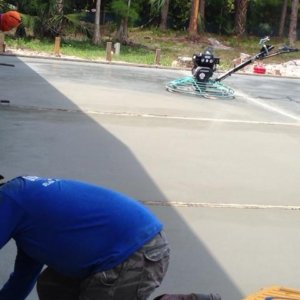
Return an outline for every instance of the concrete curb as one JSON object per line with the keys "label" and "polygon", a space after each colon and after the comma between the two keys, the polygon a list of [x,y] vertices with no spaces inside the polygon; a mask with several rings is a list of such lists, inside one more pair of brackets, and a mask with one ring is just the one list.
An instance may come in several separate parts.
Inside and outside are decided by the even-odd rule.
{"label": "concrete curb", "polygon": [[103,60],[99,61],[86,59],[77,58],[63,57],[41,56],[37,55],[29,55],[21,54],[23,55],[17,54],[10,54],[2,53],[4,54],[0,54],[0,56],[22,57],[34,58],[39,59],[43,59],[61,61],[79,62],[88,63],[102,64],[113,65],[127,66],[142,67],[146,68],[165,69],[181,71],[179,70],[188,71],[191,69],[187,68],[180,68],[172,67],[157,65],[152,65],[133,63],[118,61],[111,61],[111,62]]}
{"label": "concrete curb", "polygon": [[[186,68],[172,67],[157,65],[152,65],[133,63],[118,61],[111,61],[111,62],[103,60],[104,61],[98,61],[78,58],[62,57],[57,57],[37,55],[14,54],[12,53],[2,53],[0,56],[21,57],[41,59],[60,61],[78,62],[100,64],[110,65],[127,66],[143,68],[158,69],[174,71],[190,71],[190,68]],[[247,72],[236,72],[236,74],[242,75],[246,75],[262,77],[264,76],[274,78],[279,78],[296,79],[294,80],[300,79],[300,77],[284,76],[275,75],[269,74],[259,74]],[[219,72],[220,74],[225,73],[225,71],[221,72]]]}

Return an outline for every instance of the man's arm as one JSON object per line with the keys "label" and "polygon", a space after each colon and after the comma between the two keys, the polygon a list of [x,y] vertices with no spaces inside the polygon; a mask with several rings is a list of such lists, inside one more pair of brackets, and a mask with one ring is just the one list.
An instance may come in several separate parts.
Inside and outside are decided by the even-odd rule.
{"label": "man's arm", "polygon": [[38,263],[30,257],[20,249],[18,247],[18,251],[15,263],[14,272],[10,276],[9,280],[7,282],[0,291],[0,300],[24,300],[32,290],[36,282],[38,276],[43,268],[43,264]]}

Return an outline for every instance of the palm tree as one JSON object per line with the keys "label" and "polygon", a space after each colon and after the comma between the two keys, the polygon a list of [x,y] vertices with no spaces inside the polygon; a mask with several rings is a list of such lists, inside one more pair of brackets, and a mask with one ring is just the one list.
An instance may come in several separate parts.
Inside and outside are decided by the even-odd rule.
{"label": "palm tree", "polygon": [[56,5],[58,18],[57,27],[57,35],[61,35],[63,19],[64,11],[64,1],[62,0],[56,0]]}
{"label": "palm tree", "polygon": [[289,31],[289,42],[291,46],[295,46],[295,43],[297,39],[297,20],[299,4],[299,0],[292,0],[291,15]]}
{"label": "palm tree", "polygon": [[247,12],[248,4],[248,0],[235,0],[235,7],[236,11],[235,16],[235,32],[237,36],[241,36],[245,34],[246,28]]}
{"label": "palm tree", "polygon": [[170,0],[165,0],[164,3],[161,8],[161,19],[160,23],[159,28],[164,31],[165,30],[167,29],[167,23],[169,8]]}

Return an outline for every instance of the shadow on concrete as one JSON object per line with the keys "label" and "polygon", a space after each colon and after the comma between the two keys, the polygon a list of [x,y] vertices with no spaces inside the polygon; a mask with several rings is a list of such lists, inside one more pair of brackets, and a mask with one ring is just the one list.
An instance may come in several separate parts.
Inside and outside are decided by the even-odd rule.
{"label": "shadow on concrete", "polygon": [[[10,99],[10,105],[0,105],[0,159],[1,173],[10,178],[23,174],[29,174],[42,176],[74,178],[94,183],[115,189],[141,200],[168,201],[132,152],[125,144],[97,122],[83,112],[70,112],[57,108],[64,107],[74,111],[79,109],[76,105],[37,73],[16,57],[0,57],[0,62],[15,63],[15,68],[1,67],[0,74],[0,99]],[[158,214],[165,224],[169,235],[173,252],[170,270],[162,286],[156,294],[167,292],[218,292],[226,298],[239,299],[243,296],[237,287],[207,249],[201,240],[191,231],[189,226],[173,208],[168,208],[167,218],[163,210]],[[0,284],[4,283],[12,269],[15,252],[13,243],[10,243],[0,251]],[[37,299],[34,291],[28,299],[33,300]],[[52,109],[37,109],[37,107],[47,107]]]}

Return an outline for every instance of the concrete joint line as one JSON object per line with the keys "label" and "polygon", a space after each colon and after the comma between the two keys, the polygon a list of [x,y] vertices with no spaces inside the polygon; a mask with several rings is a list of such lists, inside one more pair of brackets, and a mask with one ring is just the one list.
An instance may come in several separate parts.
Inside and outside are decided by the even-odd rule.
{"label": "concrete joint line", "polygon": [[157,206],[178,207],[188,207],[209,208],[224,208],[245,209],[270,209],[291,210],[300,210],[300,205],[279,205],[257,204],[249,204],[227,203],[218,203],[190,202],[186,202],[168,201],[164,202],[160,201],[140,201],[146,205],[153,206]]}
{"label": "concrete joint line", "polygon": [[90,110],[56,108],[52,108],[29,106],[15,105],[0,103],[0,106],[3,106],[14,109],[36,111],[43,112],[58,112],[79,113],[83,113],[87,115],[112,116],[116,116],[136,118],[144,118],[178,120],[192,121],[207,122],[211,122],[243,124],[264,125],[272,125],[287,126],[300,127],[300,122],[300,118],[296,117],[292,119],[299,121],[299,123],[279,122],[251,121],[253,120],[225,119],[206,118],[198,117],[174,116],[154,114],[135,113],[125,112],[105,112]]}

